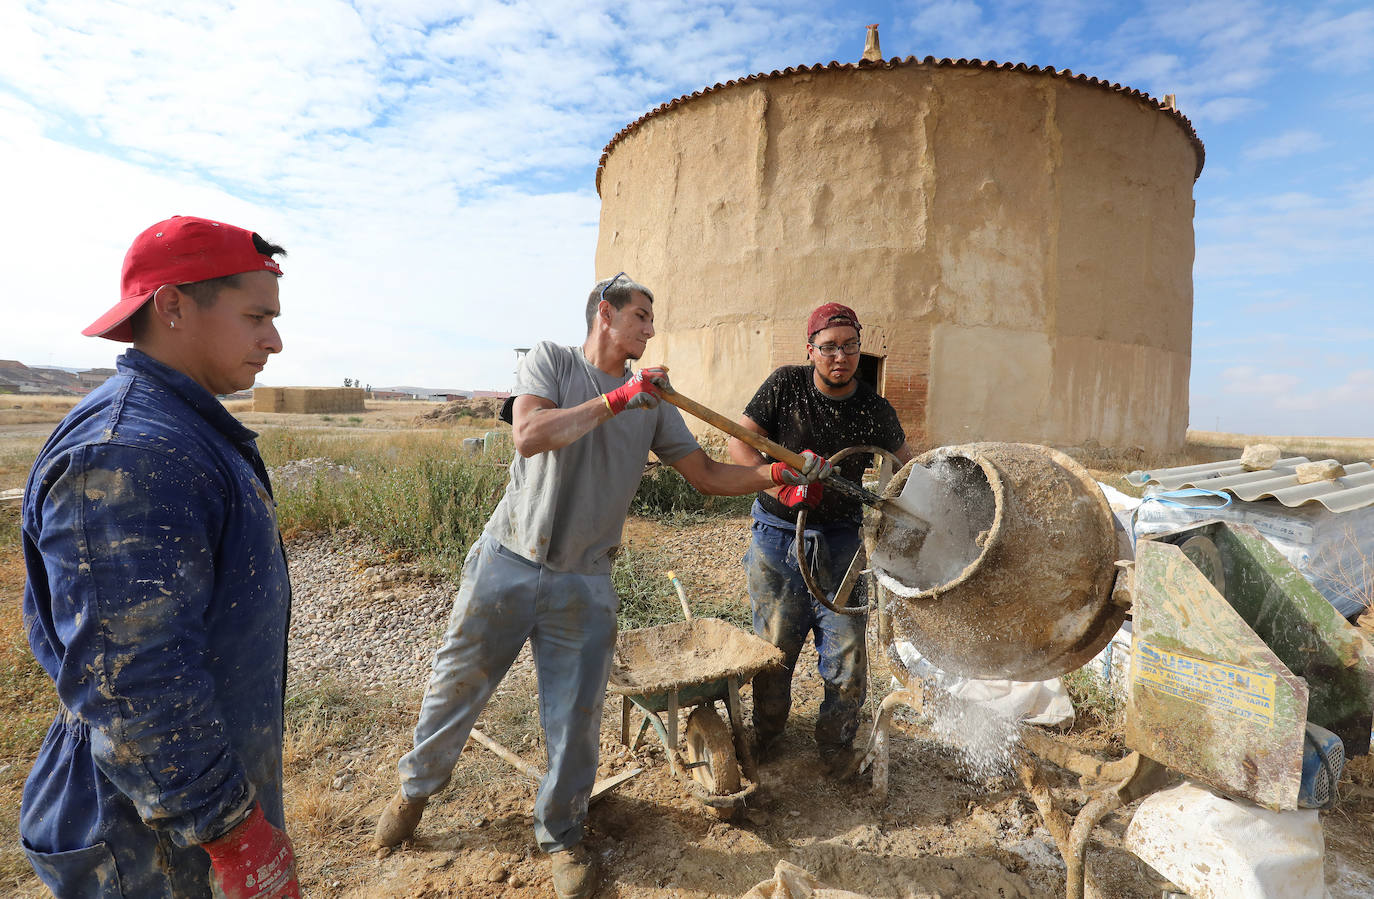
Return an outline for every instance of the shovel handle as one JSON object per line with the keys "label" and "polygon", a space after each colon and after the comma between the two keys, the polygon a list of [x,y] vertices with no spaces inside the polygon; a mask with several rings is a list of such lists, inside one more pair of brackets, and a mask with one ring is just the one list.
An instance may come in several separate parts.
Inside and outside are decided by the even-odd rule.
{"label": "shovel handle", "polygon": [[[665,389],[660,388],[660,395],[662,399],[751,446],[756,450],[786,464],[800,472],[807,462],[804,457],[712,410],[669,387]],[[882,508],[885,502],[882,498],[858,484],[854,484],[836,473],[831,475],[823,482],[826,486],[847,494],[874,508]]]}
{"label": "shovel handle", "polygon": [[801,454],[793,452],[766,437],[743,426],[736,422],[670,388],[661,391],[662,399],[734,437],[742,441],[758,451],[786,464],[799,471],[805,466],[805,459]]}

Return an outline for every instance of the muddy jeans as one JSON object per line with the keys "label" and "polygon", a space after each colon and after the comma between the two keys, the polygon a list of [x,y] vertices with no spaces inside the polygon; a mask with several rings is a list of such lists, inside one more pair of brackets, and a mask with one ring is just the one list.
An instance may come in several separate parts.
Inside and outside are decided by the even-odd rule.
{"label": "muddy jeans", "polygon": [[412,799],[433,795],[447,784],[477,717],[526,642],[531,640],[538,683],[539,709],[548,759],[548,772],[540,783],[534,810],[535,836],[546,853],[569,848],[581,842],[588,801],[597,770],[601,713],[615,638],[618,601],[609,575],[584,575],[553,571],[521,557],[485,535],[470,550],[443,644],[436,654],[415,733],[414,748],[398,765],[403,792]]}
{"label": "muddy jeans", "polygon": [[[744,559],[756,633],[783,651],[785,668],[756,675],[753,681],[754,726],[762,745],[782,734],[790,710],[792,673],[808,632],[814,635],[824,692],[814,735],[822,756],[852,746],[866,694],[867,664],[865,634],[867,615],[842,616],[828,610],[809,594],[794,555],[795,530],[759,521],[760,511],[756,504],[751,543]],[[831,599],[861,542],[857,527],[842,525],[807,531],[808,555],[819,583]],[[868,602],[862,577],[851,596],[850,605],[861,606]]]}

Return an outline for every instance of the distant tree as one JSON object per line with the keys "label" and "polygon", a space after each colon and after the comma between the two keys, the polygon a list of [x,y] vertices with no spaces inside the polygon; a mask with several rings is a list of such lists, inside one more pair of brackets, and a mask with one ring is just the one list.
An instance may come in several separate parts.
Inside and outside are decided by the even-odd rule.
{"label": "distant tree", "polygon": [[349,387],[353,386],[352,380],[349,378],[343,378],[343,387]]}

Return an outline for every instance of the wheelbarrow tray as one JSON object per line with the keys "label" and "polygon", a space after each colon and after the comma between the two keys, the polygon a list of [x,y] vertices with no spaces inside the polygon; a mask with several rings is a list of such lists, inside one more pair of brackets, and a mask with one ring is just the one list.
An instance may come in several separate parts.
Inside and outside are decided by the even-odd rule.
{"label": "wheelbarrow tray", "polygon": [[720,619],[695,618],[691,620],[623,631],[618,638],[608,685],[612,692],[649,701],[640,704],[659,706],[670,692],[678,692],[682,706],[692,705],[696,693],[703,699],[721,696],[727,680],[732,677],[744,681],[771,665],[781,665],[782,652],[766,641]]}

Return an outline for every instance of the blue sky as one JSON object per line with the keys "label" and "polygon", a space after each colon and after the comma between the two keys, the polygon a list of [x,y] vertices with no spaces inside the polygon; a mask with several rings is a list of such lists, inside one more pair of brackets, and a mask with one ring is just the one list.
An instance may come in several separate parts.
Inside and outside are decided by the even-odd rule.
{"label": "blue sky", "polygon": [[15,0],[0,6],[0,168],[4,173],[1,356],[35,364],[108,366],[118,347],[77,333],[116,297],[121,256],[135,233],[170,214],[199,214],[252,228],[289,248],[283,292],[285,352],[269,364],[263,383],[406,383],[469,388],[510,386],[514,347],[543,338],[580,342],[582,301],[590,284],[599,207],[593,177],[601,148],[619,129],[659,103],[719,81],[791,65],[859,59],[866,23],[880,22],[884,56],[974,57],[1065,68],[1177,100],[1206,145],[1208,162],[1195,188],[1197,243],[1191,413],[1192,427],[1269,434],[1374,435],[1374,159],[1374,6],[1352,2],[1046,3],[980,0],[880,3],[704,3],[699,0],[510,2],[435,0],[257,0],[215,3]]}

